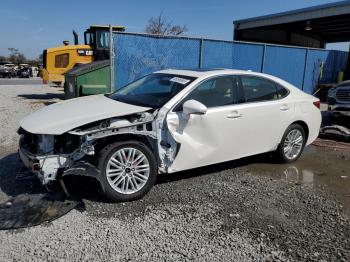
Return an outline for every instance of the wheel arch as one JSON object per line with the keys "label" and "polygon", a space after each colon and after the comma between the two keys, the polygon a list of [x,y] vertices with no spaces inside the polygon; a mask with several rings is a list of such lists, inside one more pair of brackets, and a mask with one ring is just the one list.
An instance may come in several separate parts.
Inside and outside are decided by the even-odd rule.
{"label": "wheel arch", "polygon": [[96,140],[95,148],[96,152],[96,156],[98,155],[100,151],[108,145],[116,142],[127,141],[136,141],[140,142],[144,144],[153,152],[158,165],[160,163],[156,139],[150,137],[146,135],[132,134],[117,134],[115,135],[106,137]]}
{"label": "wheel arch", "polygon": [[108,145],[109,144],[116,142],[131,140],[138,141],[143,143],[147,146],[152,150],[153,150],[156,145],[155,141],[156,140],[152,138],[145,135],[129,134],[118,134],[116,135],[110,136],[98,139],[96,144],[97,149],[102,148]]}
{"label": "wheel arch", "polygon": [[[97,167],[100,172],[99,175],[99,181],[103,192],[106,197],[110,200],[114,202],[127,201],[131,201],[136,200],[140,198],[148,192],[154,184],[156,180],[158,167],[157,158],[152,148],[152,138],[145,135],[127,134],[121,134],[113,136],[103,138],[105,139],[101,139],[95,144],[99,149],[99,151],[96,150],[97,160]],[[121,192],[114,188],[113,187],[108,180],[106,173],[106,166],[108,163],[109,159],[115,151],[113,150],[118,150],[122,148],[127,145],[130,145],[135,148],[141,148],[137,150],[143,151],[142,154],[149,156],[149,169],[150,167],[149,176],[145,184],[141,188],[134,192],[130,194]]]}
{"label": "wheel arch", "polygon": [[309,136],[309,128],[306,122],[305,122],[301,120],[298,120],[294,122],[290,125],[296,124],[300,125],[303,129],[305,133],[306,138],[305,139],[305,144],[308,140]]}

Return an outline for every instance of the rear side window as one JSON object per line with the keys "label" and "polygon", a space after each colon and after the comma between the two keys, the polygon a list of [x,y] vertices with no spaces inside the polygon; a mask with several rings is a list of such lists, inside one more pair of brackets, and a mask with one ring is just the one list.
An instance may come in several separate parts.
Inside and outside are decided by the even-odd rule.
{"label": "rear side window", "polygon": [[267,101],[280,99],[284,97],[288,94],[288,90],[274,82],[264,78],[249,76],[242,76],[241,79],[244,97],[246,102],[252,102]]}
{"label": "rear side window", "polygon": [[280,85],[276,84],[277,90],[277,99],[279,99],[283,98],[287,96],[289,92],[287,89]]}
{"label": "rear side window", "polygon": [[67,53],[65,54],[63,54],[55,56],[55,67],[58,68],[66,68],[68,66],[69,62],[69,54]]}

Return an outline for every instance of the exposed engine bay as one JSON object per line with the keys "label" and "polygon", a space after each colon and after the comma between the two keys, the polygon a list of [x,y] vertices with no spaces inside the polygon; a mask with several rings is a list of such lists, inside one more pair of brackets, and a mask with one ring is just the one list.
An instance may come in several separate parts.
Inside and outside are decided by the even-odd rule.
{"label": "exposed engine bay", "polygon": [[136,136],[146,141],[158,153],[159,173],[165,172],[174,157],[176,150],[173,146],[177,144],[171,137],[166,130],[166,125],[163,125],[165,114],[155,110],[125,116],[107,119],[87,124],[60,135],[32,134],[21,128],[17,131],[20,135],[20,142],[19,153],[23,162],[33,172],[37,174],[42,184],[45,185],[53,181],[58,180],[63,176],[74,174],[91,176],[98,179],[98,170],[96,166],[96,157],[98,150],[110,139],[117,139],[124,135],[129,135]]}

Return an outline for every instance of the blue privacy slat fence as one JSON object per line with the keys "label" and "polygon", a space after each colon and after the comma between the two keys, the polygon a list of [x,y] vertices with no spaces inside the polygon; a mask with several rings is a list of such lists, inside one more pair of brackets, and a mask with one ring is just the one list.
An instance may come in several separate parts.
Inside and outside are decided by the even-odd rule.
{"label": "blue privacy slat fence", "polygon": [[302,87],[303,83],[303,78],[306,50],[302,49],[286,47],[272,46],[266,46],[265,53],[265,59],[263,68],[263,72],[269,74],[276,76],[287,81],[300,88]]}
{"label": "blue privacy slat fence", "polygon": [[170,68],[175,68],[179,69],[184,68],[197,68],[199,64],[199,56],[200,42],[194,39],[176,38],[174,37],[170,38],[150,37],[142,35],[120,34],[115,34],[114,38],[115,48],[115,55],[116,87],[118,88],[134,80],[159,69]]}
{"label": "blue privacy slat fence", "polygon": [[[305,69],[304,83],[303,90],[308,93],[312,93],[313,89],[320,81],[321,67],[323,62],[327,61],[327,57],[329,56],[330,51],[324,50],[308,50],[306,60],[305,67],[304,71]],[[323,70],[323,76],[328,75],[326,71],[324,70],[328,68],[325,68]]]}
{"label": "blue privacy slat fence", "polygon": [[232,68],[246,70],[260,71],[262,63],[263,56],[264,46],[255,45],[251,44],[245,44],[214,40],[202,40],[202,48],[201,52],[202,56],[201,68]]}
{"label": "blue privacy slat fence", "polygon": [[293,47],[266,44],[258,44],[183,37],[169,37],[129,33],[114,33],[115,71],[116,87],[117,89],[138,78],[157,70],[168,68],[181,69],[212,68],[230,68],[262,72],[277,76],[293,84],[308,93],[312,93],[317,84],[336,81],[338,72],[345,69],[347,58],[347,52]]}
{"label": "blue privacy slat fence", "polygon": [[264,51],[264,46],[260,45],[256,45],[244,43],[232,43],[233,49],[234,49],[233,54],[233,68],[245,70],[250,70],[258,72],[261,72],[263,63]]}

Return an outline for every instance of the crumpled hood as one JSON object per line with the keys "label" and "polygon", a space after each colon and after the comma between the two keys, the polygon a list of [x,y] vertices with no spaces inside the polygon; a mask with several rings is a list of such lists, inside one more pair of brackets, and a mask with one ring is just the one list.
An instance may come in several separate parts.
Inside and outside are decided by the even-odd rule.
{"label": "crumpled hood", "polygon": [[31,133],[38,134],[44,134],[59,135],[78,127],[95,121],[137,113],[140,113],[149,110],[150,108],[132,105],[116,101],[103,95],[94,95],[92,96],[82,97],[68,100],[47,106],[31,114],[20,121],[20,126],[25,130]]}

